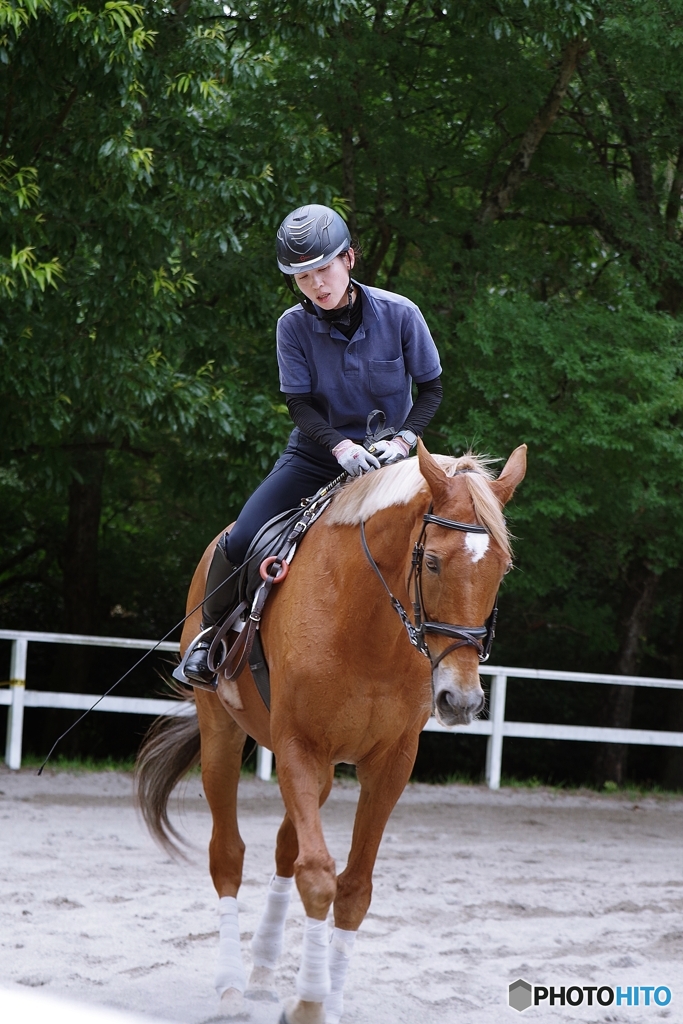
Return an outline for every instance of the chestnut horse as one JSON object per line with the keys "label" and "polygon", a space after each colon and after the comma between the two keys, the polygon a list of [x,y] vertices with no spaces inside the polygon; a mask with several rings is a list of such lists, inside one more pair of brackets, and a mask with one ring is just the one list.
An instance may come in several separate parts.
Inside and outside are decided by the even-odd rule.
{"label": "chestnut horse", "polygon": [[[452,644],[454,634],[427,633],[430,660],[411,642],[386,588],[408,609],[413,548],[422,537],[422,598],[425,618],[432,624],[461,623],[477,638],[493,609],[501,579],[512,560],[502,509],[526,473],[526,445],[515,449],[497,480],[477,456],[431,456],[420,442],[417,456],[347,483],[315,526],[291,566],[286,584],[276,588],[263,616],[262,639],[270,669],[272,698],[269,715],[246,669],[234,684],[221,677],[217,693],[195,690],[197,716],[160,720],[143,745],[137,767],[140,806],[153,836],[169,847],[177,836],[166,814],[171,788],[199,758],[204,790],[213,818],[209,869],[219,897],[220,931],[217,987],[224,1015],[240,1013],[243,994],[273,998],[275,967],[282,945],[287,906],[294,878],[307,914],[296,996],[286,1002],[280,1024],[335,1024],[341,1017],[344,979],[355,937],[370,905],[373,869],[385,825],[410,776],[422,730],[433,709],[443,725],[468,724],[485,706],[477,667],[482,646],[474,639]],[[279,784],[286,812],[277,837],[274,874],[268,890],[265,913],[252,941],[253,969],[247,986],[241,955],[236,898],[241,882],[244,848],[237,824],[236,799],[245,735],[275,752]],[[339,876],[324,841],[319,809],[330,792],[336,763],[356,765],[360,791],[348,864]],[[213,542],[195,572],[187,599],[189,609],[201,603]],[[186,621],[181,643],[182,651],[201,628],[199,611]],[[371,565],[360,538],[363,523],[367,547],[386,584]],[[326,918],[333,905],[334,927],[330,937]]]}

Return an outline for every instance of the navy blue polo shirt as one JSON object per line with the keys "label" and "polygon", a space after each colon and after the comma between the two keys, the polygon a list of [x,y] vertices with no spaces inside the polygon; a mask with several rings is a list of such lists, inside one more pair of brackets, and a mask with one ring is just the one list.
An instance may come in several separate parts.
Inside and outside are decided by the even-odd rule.
{"label": "navy blue polo shirt", "polygon": [[354,281],[362,296],[362,323],[350,341],[331,323],[309,314],[298,304],[285,311],[277,322],[277,353],[281,390],[288,394],[311,394],[315,408],[327,422],[344,436],[360,442],[365,436],[367,416],[374,409],[382,409],[386,415],[387,426],[399,431],[412,407],[411,384],[432,380],[441,373],[438,351],[419,308],[407,298],[378,288],[360,285]]}

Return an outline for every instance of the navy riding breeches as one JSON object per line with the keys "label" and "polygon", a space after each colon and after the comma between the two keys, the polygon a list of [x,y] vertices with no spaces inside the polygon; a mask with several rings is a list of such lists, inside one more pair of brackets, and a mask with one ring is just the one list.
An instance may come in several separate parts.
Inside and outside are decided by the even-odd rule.
{"label": "navy riding breeches", "polygon": [[256,534],[269,519],[291,508],[296,508],[303,498],[310,496],[340,473],[341,469],[337,461],[329,451],[295,428],[291,435],[287,446],[269,474],[245,504],[235,524],[226,539],[225,548],[230,561],[237,566],[244,561],[249,545]]}

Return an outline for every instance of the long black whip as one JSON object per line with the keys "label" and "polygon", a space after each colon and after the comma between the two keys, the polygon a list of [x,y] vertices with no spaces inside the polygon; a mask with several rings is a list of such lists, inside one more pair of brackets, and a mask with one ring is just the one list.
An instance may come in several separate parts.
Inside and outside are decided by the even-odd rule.
{"label": "long black whip", "polygon": [[[40,776],[57,746],[90,712],[138,667],[169,637],[212,596],[227,583],[261,552],[255,551],[209,594],[205,594],[202,600],[193,608],[147,651],[118,679],[80,716],[59,736],[52,746],[36,774]],[[344,471],[323,487],[314,495],[301,503],[304,508],[309,506],[338,486],[346,479],[348,473]]]}
{"label": "long black whip", "polygon": [[260,552],[256,552],[239,566],[209,594],[208,594],[178,622],[159,640],[149,649],[118,679],[80,716],[61,734],[53,744],[36,774],[40,776],[59,743],[106,697],[154,652],[193,614],[203,605],[206,600],[212,596],[228,582],[250,562]]}

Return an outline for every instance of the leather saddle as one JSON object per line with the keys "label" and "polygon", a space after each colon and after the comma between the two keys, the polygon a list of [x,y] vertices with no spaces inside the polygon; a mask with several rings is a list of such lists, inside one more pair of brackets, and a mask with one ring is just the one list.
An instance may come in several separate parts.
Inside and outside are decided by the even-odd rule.
{"label": "leather saddle", "polygon": [[257,533],[249,546],[238,584],[239,601],[251,607],[258,588],[263,582],[260,572],[260,567],[264,560],[272,556],[277,556],[286,544],[286,538],[302,515],[302,506],[292,509],[286,510],[265,523]]}
{"label": "leather saddle", "polygon": [[[266,706],[270,711],[270,680],[268,667],[260,638],[259,628],[264,606],[274,584],[283,582],[299,544],[311,526],[323,513],[346,477],[345,472],[326,485],[296,508],[287,510],[268,521],[258,532],[251,543],[239,579],[239,604],[219,626],[212,640],[209,655],[209,666],[214,662],[216,672],[223,670],[229,679],[236,679],[248,662],[257,688]],[[237,637],[228,651],[226,640],[229,631],[238,631]]]}

